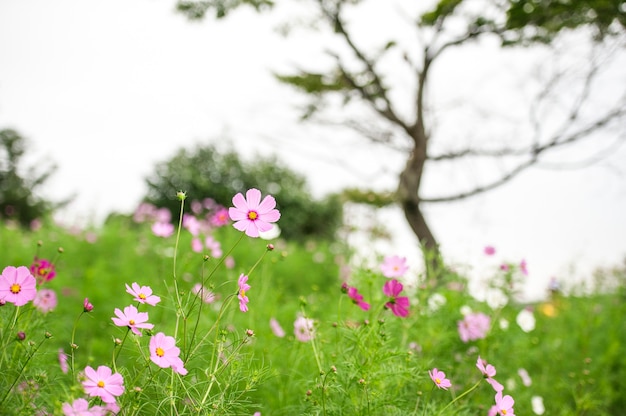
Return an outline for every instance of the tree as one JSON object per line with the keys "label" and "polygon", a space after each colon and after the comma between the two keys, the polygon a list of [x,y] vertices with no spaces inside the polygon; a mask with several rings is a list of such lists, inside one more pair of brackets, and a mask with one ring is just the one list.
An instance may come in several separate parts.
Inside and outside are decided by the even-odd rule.
{"label": "tree", "polygon": [[[590,100],[604,63],[590,58],[587,69],[576,72],[579,82],[563,86],[564,71],[557,69],[535,89],[535,99],[528,110],[527,128],[512,127],[509,134],[514,140],[493,140],[478,144],[470,137],[451,143],[442,141],[432,112],[433,96],[428,93],[436,66],[447,53],[486,39],[498,39],[502,46],[522,48],[536,43],[549,44],[555,42],[566,29],[585,28],[593,29],[592,38],[602,46],[614,42],[613,54],[621,54],[625,23],[623,2],[616,0],[585,0],[535,2],[531,0],[485,1],[441,0],[428,10],[402,10],[395,25],[368,25],[375,28],[379,40],[372,46],[358,37],[368,31],[357,31],[358,20],[350,18],[372,2],[361,0],[308,0],[307,4],[315,9],[313,27],[331,32],[338,41],[326,55],[328,64],[317,70],[301,69],[294,73],[276,75],[279,80],[296,88],[310,98],[303,115],[303,119],[347,127],[365,139],[395,149],[406,155],[406,164],[398,175],[398,185],[391,200],[400,205],[411,228],[425,251],[433,254],[425,266],[435,272],[440,263],[438,243],[423,213],[423,204],[459,201],[502,186],[555,151],[597,136],[598,132],[619,129],[614,137],[620,138],[624,128],[619,123],[626,113],[626,95],[619,84],[611,91],[611,98],[598,105]],[[489,160],[496,162],[488,177],[446,194],[426,194],[423,185],[424,173],[442,165],[458,167],[468,160],[481,167]],[[410,42],[394,37],[385,30],[406,24],[416,34]],[[393,79],[400,69],[412,76],[411,82],[400,85]],[[541,109],[555,103],[550,109],[550,120],[543,116]],[[412,94],[399,94],[408,88],[412,88]]]}
{"label": "tree", "polygon": [[36,195],[35,191],[45,183],[56,169],[53,165],[40,173],[34,168],[23,169],[23,158],[26,152],[27,142],[19,133],[11,129],[0,130],[0,217],[15,220],[25,227],[29,227],[33,220],[42,218],[51,213],[53,209],[68,202],[54,204]]}
{"label": "tree", "polygon": [[181,190],[186,192],[190,200],[197,199],[212,198],[218,203],[227,207],[232,205],[232,197],[239,192],[245,193],[248,188],[258,188],[264,194],[272,194],[277,202],[277,207],[281,212],[280,228],[282,237],[301,241],[311,238],[329,239],[334,237],[342,221],[341,205],[338,196],[331,195],[320,201],[314,200],[308,189],[305,178],[284,166],[276,157],[255,157],[254,162],[245,162],[235,151],[219,151],[214,145],[200,145],[190,149],[180,149],[172,158],[156,165],[154,173],[147,179],[148,192],[144,200],[160,207],[166,207],[173,213],[172,218],[178,218],[180,202],[175,198],[176,191]]}

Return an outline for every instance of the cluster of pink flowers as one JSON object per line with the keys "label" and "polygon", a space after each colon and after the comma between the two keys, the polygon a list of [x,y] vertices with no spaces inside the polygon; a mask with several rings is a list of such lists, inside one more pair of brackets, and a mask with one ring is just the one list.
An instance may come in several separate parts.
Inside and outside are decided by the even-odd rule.
{"label": "cluster of pink flowers", "polygon": [[148,203],[141,203],[137,208],[133,216],[133,220],[137,223],[142,223],[147,222],[152,224],[151,229],[154,235],[158,237],[166,238],[170,236],[174,233],[174,227],[171,221],[171,212],[166,208],[158,208],[152,204]]}
{"label": "cluster of pink flowers", "polygon": [[[176,372],[182,375],[186,375],[187,371],[184,367],[184,362],[179,358],[180,349],[175,346],[175,339],[160,332],[151,337],[149,345],[150,355],[150,359],[161,368],[171,368]],[[131,331],[138,336],[142,336],[142,329],[152,330],[155,326],[148,322],[149,316],[147,312],[140,312],[135,305],[128,305],[123,311],[118,308],[114,310],[116,317],[111,318],[115,325],[122,327],[126,327]],[[135,282],[130,285],[126,284],[126,292],[133,296],[133,299],[140,304],[154,306],[161,301],[160,297],[153,294],[152,289],[148,286],[141,286]]]}
{"label": "cluster of pink flowers", "polygon": [[504,386],[498,382],[493,378],[496,374],[496,370],[494,366],[488,363],[479,356],[477,359],[476,366],[483,375],[487,383],[491,385],[495,392],[495,404],[490,409],[488,413],[489,416],[494,416],[498,415],[507,416],[514,416],[514,408],[513,410],[514,400],[510,395],[503,395]]}
{"label": "cluster of pink flowers", "polygon": [[462,321],[458,321],[458,330],[461,340],[466,343],[472,341],[485,338],[490,328],[491,322],[491,318],[482,312],[477,312],[475,313],[468,313]]}
{"label": "cluster of pink flowers", "polygon": [[219,258],[223,255],[220,242],[216,240],[212,235],[213,229],[225,226],[229,223],[228,210],[211,198],[207,198],[202,201],[191,201],[191,213],[184,214],[182,223],[183,227],[191,233],[192,237],[191,247],[194,252],[201,252],[204,250],[208,250],[213,258]]}
{"label": "cluster of pink flowers", "polygon": [[[495,403],[490,409],[487,416],[494,416],[498,415],[505,416],[514,416],[514,408],[513,410],[514,400],[510,395],[503,395],[504,387],[493,378],[496,374],[496,370],[494,366],[488,363],[479,356],[476,363],[476,366],[483,375],[485,379],[492,387],[496,393],[495,396]],[[437,388],[446,390],[452,386],[451,381],[447,378],[445,373],[437,368],[434,368],[429,371],[429,376]]]}

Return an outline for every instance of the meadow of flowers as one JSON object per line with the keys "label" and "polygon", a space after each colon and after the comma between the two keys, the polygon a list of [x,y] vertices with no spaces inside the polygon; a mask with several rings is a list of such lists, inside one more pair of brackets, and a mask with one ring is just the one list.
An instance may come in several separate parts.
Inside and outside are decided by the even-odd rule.
{"label": "meadow of flowers", "polygon": [[[366,266],[350,265],[350,252],[340,241],[299,244],[282,240],[277,232],[281,214],[273,197],[252,189],[234,196],[230,208],[179,193],[181,208],[189,202],[192,211],[173,222],[168,211],[143,203],[132,216],[114,216],[98,229],[78,230],[45,223],[28,232],[6,222],[0,224],[0,415],[186,415],[618,415],[626,406],[626,308],[623,270],[609,274],[610,290],[577,292],[563,278],[547,283],[545,301],[523,304],[517,294],[528,272],[526,260],[500,263],[486,281],[481,296],[469,295],[465,278],[449,269],[436,286],[408,266],[405,258],[386,252]],[[494,247],[485,247],[485,258],[498,256]]]}

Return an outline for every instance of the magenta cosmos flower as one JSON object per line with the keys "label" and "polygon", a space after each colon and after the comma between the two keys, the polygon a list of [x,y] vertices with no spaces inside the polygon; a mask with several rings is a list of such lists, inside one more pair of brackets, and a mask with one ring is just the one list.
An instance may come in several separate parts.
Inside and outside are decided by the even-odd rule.
{"label": "magenta cosmos flower", "polygon": [[370,304],[364,301],[363,300],[363,295],[359,294],[357,289],[354,287],[348,287],[347,289],[347,293],[348,295],[356,305],[360,307],[362,310],[367,311],[370,309]]}
{"label": "magenta cosmos flower", "polygon": [[132,332],[140,336],[142,335],[140,328],[148,329],[152,329],[154,325],[146,322],[148,319],[148,312],[139,312],[135,306],[131,305],[125,307],[123,313],[118,307],[114,311],[117,317],[111,318],[115,324],[115,325],[123,327],[125,326],[129,327]]}
{"label": "magenta cosmos flower", "polygon": [[430,377],[435,384],[438,388],[446,390],[450,387],[451,387],[451,383],[449,379],[447,379],[445,373],[441,371],[436,368],[432,369],[434,370],[429,371],[429,373]]}
{"label": "magenta cosmos flower", "polygon": [[118,373],[112,374],[112,370],[106,366],[99,366],[97,370],[95,370],[91,367],[87,366],[84,371],[86,379],[82,384],[86,393],[92,397],[96,396],[101,398],[104,403],[112,403],[116,401],[115,397],[121,395],[124,391],[124,381],[122,375]]}
{"label": "magenta cosmos flower", "polygon": [[150,355],[150,359],[157,365],[162,368],[172,368],[172,370],[182,375],[185,375],[189,372],[184,368],[184,364],[180,357],[180,349],[175,346],[175,339],[170,336],[166,336],[164,333],[160,332],[151,337],[149,345]]}
{"label": "magenta cosmos flower", "polygon": [[56,276],[56,272],[53,264],[49,260],[45,259],[41,259],[35,258],[33,263],[30,267],[30,271],[40,284],[51,280]]}
{"label": "magenta cosmos flower", "polygon": [[17,306],[21,306],[34,299],[37,293],[36,286],[36,280],[32,275],[27,267],[23,266],[16,267],[10,266],[6,266],[3,270],[0,276],[0,299],[1,301],[13,303]]}
{"label": "magenta cosmos flower", "polygon": [[157,296],[152,294],[152,289],[148,286],[140,286],[135,282],[129,287],[126,283],[126,292],[134,296],[134,300],[142,304],[148,304],[154,307],[161,299]]}
{"label": "magenta cosmos flower", "polygon": [[501,390],[495,394],[495,400],[496,404],[495,404],[498,414],[504,416],[515,416],[513,407],[514,405],[514,399],[509,395],[503,396]]}
{"label": "magenta cosmos flower", "polygon": [[490,327],[491,322],[490,317],[480,312],[476,313],[471,313],[466,315],[462,321],[458,321],[458,331],[461,339],[465,344],[466,342],[485,338]]}
{"label": "magenta cosmos flower", "polygon": [[488,363],[479,356],[477,360],[476,366],[481,372],[485,377],[487,382],[493,387],[496,392],[502,391],[504,387],[498,382],[493,378],[496,374],[496,370],[494,366]]}
{"label": "magenta cosmos flower", "polygon": [[385,257],[384,262],[379,266],[384,276],[390,278],[398,277],[402,277],[406,272],[408,270],[408,266],[406,264],[406,257],[400,257],[396,255]]}
{"label": "magenta cosmos flower", "polygon": [[383,287],[383,293],[391,299],[385,304],[385,307],[391,310],[393,314],[399,317],[405,317],[408,315],[409,301],[408,297],[397,297],[403,289],[403,285],[395,279],[393,279],[386,282]]}
{"label": "magenta cosmos flower", "polygon": [[229,208],[229,217],[236,222],[232,225],[239,231],[243,231],[250,237],[259,237],[259,232],[270,231],[273,227],[272,223],[278,221],[280,217],[280,212],[275,208],[276,202],[272,196],[268,195],[261,202],[261,192],[257,189],[251,188],[246,193],[246,198],[240,193],[236,194],[232,200],[234,207]]}
{"label": "magenta cosmos flower", "polygon": [[493,256],[494,255],[496,250],[495,249],[493,246],[486,246],[485,245],[484,250],[485,255],[489,256]]}
{"label": "magenta cosmos flower", "polygon": [[248,310],[247,304],[249,301],[247,295],[246,297],[246,292],[252,287],[247,284],[248,276],[241,274],[238,280],[239,292],[238,290],[239,307],[242,312],[247,312]]}

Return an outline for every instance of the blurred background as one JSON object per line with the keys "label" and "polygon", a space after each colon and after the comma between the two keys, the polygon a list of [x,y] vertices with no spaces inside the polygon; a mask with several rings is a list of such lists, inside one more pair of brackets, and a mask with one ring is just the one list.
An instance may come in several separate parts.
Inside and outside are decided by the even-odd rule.
{"label": "blurred background", "polygon": [[[280,1],[270,10],[263,1],[236,2],[112,1],[105,2],[24,0],[0,2],[0,130],[13,131],[25,140],[21,176],[50,172],[42,185],[26,185],[44,200],[64,204],[54,211],[56,220],[70,226],[98,226],[112,213],[131,214],[152,191],[147,179],[173,198],[176,188],[154,180],[177,152],[209,147],[219,153],[235,152],[248,166],[275,157],[276,164],[304,177],[311,200],[329,201],[330,195],[341,196],[343,220],[352,231],[344,235],[366,260],[378,254],[406,256],[417,270],[423,267],[419,244],[394,193],[408,158],[414,151],[411,137],[392,118],[397,116],[407,127],[415,126],[419,74],[428,73],[422,106],[430,148],[420,187],[421,200],[453,197],[448,201],[419,204],[447,264],[459,266],[477,278],[502,262],[528,262],[528,298],[543,296],[551,277],[573,281],[586,278],[596,268],[622,264],[626,250],[626,173],[625,122],[626,61],[623,2],[611,10],[571,9],[572,22],[533,7],[531,2],[419,2],[411,6],[399,1]],[[495,246],[495,256],[485,256],[484,246]],[[521,24],[511,4],[524,10]],[[9,156],[4,152],[3,169],[9,171]],[[213,195],[189,195],[197,200]],[[372,241],[372,229],[382,238]]]}

